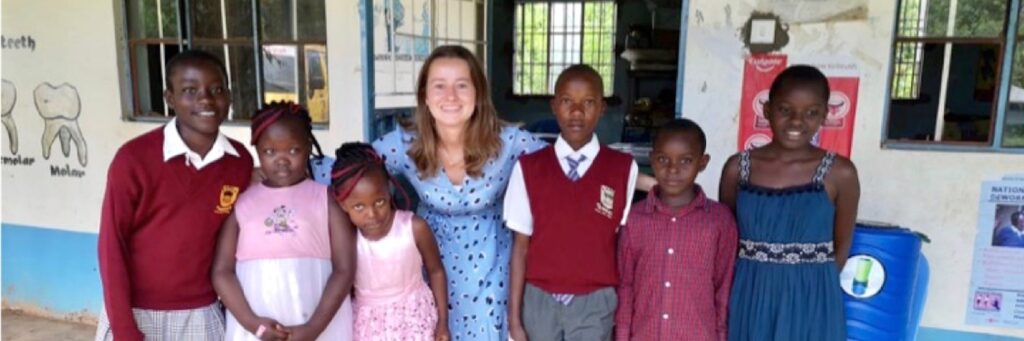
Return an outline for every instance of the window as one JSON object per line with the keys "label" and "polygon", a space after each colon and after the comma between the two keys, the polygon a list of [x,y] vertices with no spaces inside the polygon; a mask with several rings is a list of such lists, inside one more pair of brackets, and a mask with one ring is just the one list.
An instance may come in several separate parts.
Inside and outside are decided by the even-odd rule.
{"label": "window", "polygon": [[[1018,43],[1024,39],[1022,27],[1009,27],[1011,22],[1019,22],[1020,13],[1010,13],[1008,0],[901,0],[896,21],[889,111],[887,119],[886,144],[903,146],[940,145],[953,149],[1000,150],[1024,147],[1024,51]],[[1004,58],[1012,58],[1012,64]]]}
{"label": "window", "polygon": [[614,47],[616,6],[614,1],[534,1],[520,0],[516,3],[515,12],[513,78],[513,92],[517,95],[549,95],[554,93],[554,83],[561,71],[573,64],[583,63],[592,66],[603,77],[605,96],[611,96],[614,83]]}
{"label": "window", "polygon": [[374,42],[374,91],[376,108],[407,108],[416,106],[415,91],[417,78],[423,63],[435,47],[443,45],[463,45],[480,59],[482,66],[491,57],[487,55],[486,24],[486,8],[488,0],[374,0],[373,10]]}
{"label": "window", "polygon": [[316,123],[326,123],[328,119],[328,80],[326,60],[326,34],[324,0],[126,0],[124,9],[127,41],[133,118],[167,118],[174,114],[163,102],[167,61],[184,49],[202,49],[219,57],[225,62],[233,103],[229,121],[247,121],[263,102],[286,100],[297,102],[307,107]]}

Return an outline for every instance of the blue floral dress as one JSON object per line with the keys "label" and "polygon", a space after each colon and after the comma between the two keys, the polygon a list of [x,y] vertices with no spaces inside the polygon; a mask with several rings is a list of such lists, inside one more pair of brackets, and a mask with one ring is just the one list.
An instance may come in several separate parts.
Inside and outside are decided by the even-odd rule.
{"label": "blue floral dress", "polygon": [[437,240],[448,281],[449,303],[449,327],[453,340],[507,340],[507,312],[509,268],[512,241],[511,232],[504,225],[502,214],[502,202],[511,172],[518,157],[542,148],[546,144],[525,131],[512,127],[504,127],[501,132],[502,148],[498,157],[485,164],[480,177],[466,177],[459,186],[453,186],[443,168],[432,178],[420,178],[414,162],[406,153],[414,136],[400,128],[373,142],[375,150],[386,158],[386,165],[391,174],[406,178],[417,191],[420,202],[416,213],[428,222]]}

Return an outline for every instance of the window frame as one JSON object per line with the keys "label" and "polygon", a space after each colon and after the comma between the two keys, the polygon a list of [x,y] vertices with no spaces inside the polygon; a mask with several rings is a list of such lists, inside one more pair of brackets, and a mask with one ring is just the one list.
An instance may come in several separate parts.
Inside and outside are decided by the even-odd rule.
{"label": "window frame", "polygon": [[[949,152],[966,152],[1024,154],[1024,147],[1004,147],[1004,133],[1013,69],[1013,58],[1018,43],[1024,41],[1024,35],[1018,34],[1018,28],[1021,17],[1021,0],[1008,0],[1003,35],[995,38],[974,38],[952,37],[937,38],[923,37],[899,37],[900,12],[902,0],[894,1],[894,16],[891,28],[891,39],[888,60],[889,64],[885,81],[885,99],[883,108],[884,112],[881,130],[881,149]],[[986,142],[952,141],[913,141],[890,139],[888,136],[894,101],[916,101],[912,99],[893,99],[892,94],[896,60],[895,56],[897,43],[904,42],[970,44],[992,43],[997,40],[1000,52],[997,68],[997,91],[990,126],[990,140]]]}
{"label": "window frame", "polygon": [[[619,23],[623,4],[621,0],[603,0],[614,5],[614,21],[611,28],[612,39],[610,49],[611,58],[609,66],[611,70],[611,79],[606,80],[606,86],[611,87],[611,93],[605,94],[602,90],[602,97],[611,105],[621,102],[615,90],[615,85],[618,63],[618,49],[616,45],[619,33]],[[548,17],[552,16],[550,4],[559,3],[582,3],[581,9],[579,39],[580,63],[583,62],[585,35],[585,19],[586,3],[595,1],[587,0],[513,0],[513,17],[519,4],[540,3],[548,4]],[[520,94],[516,92],[517,49],[518,31],[513,27],[511,39],[512,45],[511,69],[507,70],[511,76],[512,82],[510,96],[515,99],[529,99],[549,100],[554,97],[554,89],[549,93]],[[550,20],[549,19],[547,36],[548,42],[548,51],[544,68],[546,75],[552,67],[551,58],[551,39],[552,33]],[[548,82],[553,82],[551,75],[547,75]],[[627,75],[618,75],[623,78]],[[682,0],[688,4],[688,0]],[[565,32],[555,32],[564,34]]]}
{"label": "window frame", "polygon": [[[161,116],[143,114],[139,97],[139,88],[136,61],[136,47],[152,44],[176,45],[183,51],[205,46],[228,47],[252,47],[255,62],[252,66],[255,78],[255,108],[259,109],[264,105],[265,91],[263,65],[263,46],[268,45],[292,45],[299,52],[296,57],[296,73],[305,73],[306,56],[304,50],[310,45],[321,45],[326,53],[328,43],[326,27],[327,16],[325,12],[325,30],[323,39],[311,39],[303,37],[287,40],[266,38],[259,28],[262,20],[260,11],[259,0],[249,0],[252,7],[252,37],[226,37],[218,38],[196,37],[194,27],[195,17],[191,13],[193,9],[193,0],[176,0],[179,11],[177,21],[178,37],[150,38],[132,38],[129,24],[130,18],[128,1],[137,0],[119,0],[115,3],[114,10],[119,85],[121,97],[122,120],[129,122],[152,123],[166,123],[175,117],[168,114]],[[251,118],[233,118],[229,116],[221,125],[226,126],[248,126],[251,122]],[[328,107],[326,121],[312,123],[313,130],[326,130],[331,122],[329,101],[330,95],[328,92]],[[307,95],[306,84],[296,83],[297,96]],[[224,60],[225,66],[229,68],[230,61]],[[187,12],[188,16],[181,16],[182,11]],[[330,74],[328,65],[325,75]],[[230,74],[227,83],[231,83]],[[328,77],[324,83],[329,83]],[[159,100],[164,101],[162,95]]]}

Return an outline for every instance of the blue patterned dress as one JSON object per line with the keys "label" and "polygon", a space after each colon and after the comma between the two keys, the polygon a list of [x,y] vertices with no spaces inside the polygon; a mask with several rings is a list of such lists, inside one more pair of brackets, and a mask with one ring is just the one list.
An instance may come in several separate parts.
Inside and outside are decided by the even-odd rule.
{"label": "blue patterned dress", "polygon": [[428,222],[437,240],[448,281],[449,303],[449,327],[453,340],[507,340],[507,311],[509,268],[512,241],[511,232],[504,225],[502,214],[502,201],[512,169],[518,157],[544,147],[545,143],[535,138],[529,133],[514,127],[504,127],[501,132],[502,148],[498,157],[485,164],[480,177],[472,178],[467,175],[459,188],[453,185],[442,168],[434,177],[421,179],[413,161],[406,153],[414,136],[400,128],[384,136],[372,144],[378,153],[386,157],[388,170],[394,175],[406,178],[417,191],[420,201],[417,214]]}
{"label": "blue patterned dress", "polygon": [[815,341],[846,340],[842,298],[838,273],[834,259],[833,232],[835,209],[824,188],[824,179],[833,162],[835,154],[829,151],[822,160],[811,182],[805,185],[779,189],[764,188],[750,183],[750,152],[743,152],[740,157],[740,182],[736,202],[736,214],[740,244],[729,305],[728,340],[750,340]]}

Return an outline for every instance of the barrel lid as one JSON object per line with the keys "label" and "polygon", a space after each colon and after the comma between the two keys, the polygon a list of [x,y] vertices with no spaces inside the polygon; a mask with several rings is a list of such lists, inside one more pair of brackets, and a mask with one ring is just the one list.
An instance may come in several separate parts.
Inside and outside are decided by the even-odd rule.
{"label": "barrel lid", "polygon": [[886,231],[886,230],[894,232],[908,232],[913,234],[920,238],[924,243],[930,243],[930,238],[926,234],[893,224],[886,222],[882,222],[866,220],[858,220],[856,223],[856,228],[866,228]]}

